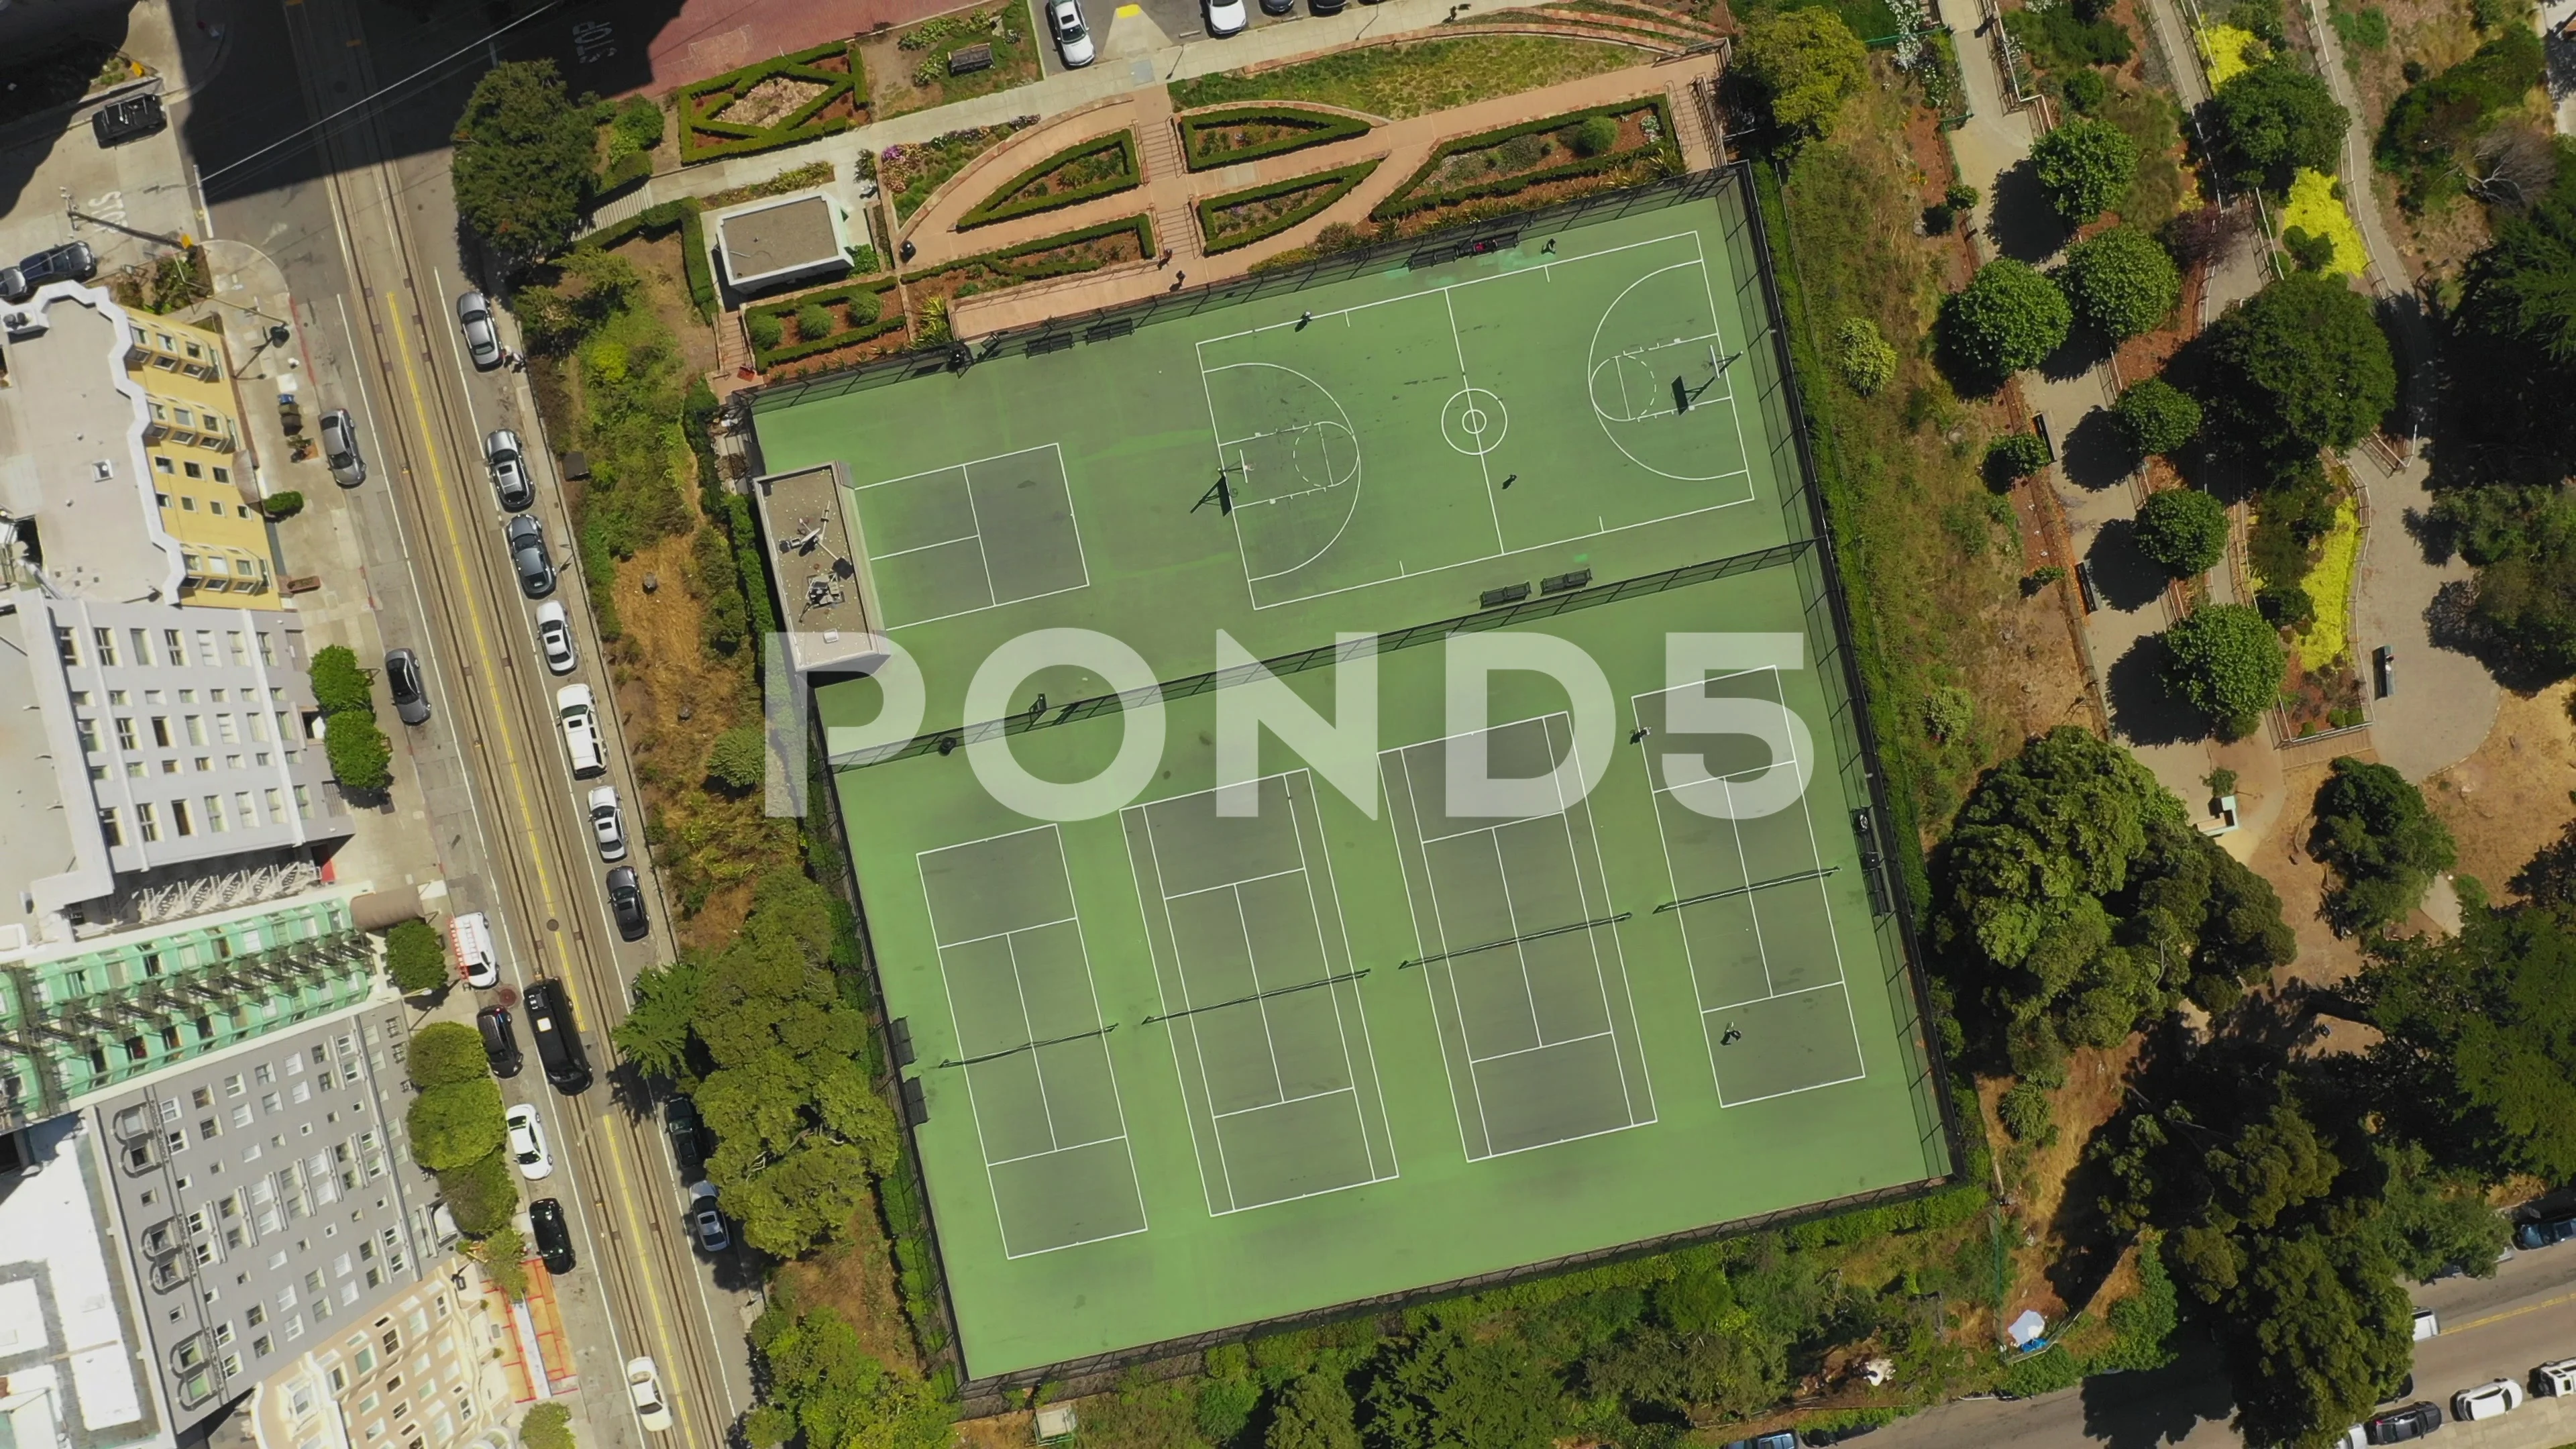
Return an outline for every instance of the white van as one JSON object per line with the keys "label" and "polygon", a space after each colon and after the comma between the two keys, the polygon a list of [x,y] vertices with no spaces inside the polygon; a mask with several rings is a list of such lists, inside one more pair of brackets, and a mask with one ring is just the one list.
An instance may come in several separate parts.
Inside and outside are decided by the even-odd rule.
{"label": "white van", "polygon": [[574,779],[589,779],[605,773],[606,761],[591,690],[588,685],[576,683],[562,687],[557,694],[558,717],[570,759]]}
{"label": "white van", "polygon": [[451,953],[461,973],[469,985],[478,989],[488,989],[498,984],[497,955],[493,935],[485,913],[476,912],[452,917],[448,929]]}
{"label": "white van", "polygon": [[2543,1363],[2533,1370],[2531,1387],[2537,1395],[2552,1397],[2576,1397],[2576,1358]]}

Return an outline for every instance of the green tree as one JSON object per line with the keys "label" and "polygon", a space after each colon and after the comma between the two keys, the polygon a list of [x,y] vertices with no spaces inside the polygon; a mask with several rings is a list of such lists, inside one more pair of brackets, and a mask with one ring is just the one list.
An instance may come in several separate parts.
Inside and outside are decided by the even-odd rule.
{"label": "green tree", "polygon": [[719,735],[710,750],[705,775],[709,782],[727,791],[740,794],[761,788],[766,766],[765,744],[760,727],[756,723],[732,727]]}
{"label": "green tree", "polygon": [[491,1072],[476,1029],[461,1022],[434,1022],[413,1033],[406,1054],[406,1071],[414,1087],[423,1092],[488,1080]]}
{"label": "green tree", "polygon": [[1212,1445],[1230,1445],[1243,1435],[1260,1403],[1263,1390],[1259,1381],[1240,1374],[1203,1376],[1199,1382],[1194,1402],[1194,1417],[1200,1438]]}
{"label": "green tree", "polygon": [[2250,1443],[2322,1444],[2369,1415],[2382,1396],[2393,1390],[2410,1365],[2412,1304],[2394,1279],[2394,1267],[2373,1235],[2315,1225],[2267,1238],[2220,1319],[2231,1344],[2231,1375],[2238,1406],[2236,1425]]}
{"label": "green tree", "polygon": [[1356,1425],[1356,1407],[1339,1373],[1317,1370],[1298,1375],[1279,1390],[1263,1449],[1363,1449]]}
{"label": "green tree", "polygon": [[330,715],[325,722],[325,753],[335,778],[345,791],[371,795],[386,789],[391,785],[391,743],[369,711],[353,709]]}
{"label": "green tree", "polygon": [[1893,378],[1899,361],[1896,353],[1871,320],[1856,317],[1844,320],[1837,332],[1838,369],[1843,380],[1854,392],[1864,397],[1873,395]]}
{"label": "green tree", "polygon": [[1562,1403],[1559,1389],[1523,1339],[1508,1336],[1490,1340],[1472,1340],[1449,1328],[1436,1328],[1387,1348],[1375,1363],[1364,1399],[1367,1412],[1366,1440],[1372,1449],[1546,1449],[1553,1439]]}
{"label": "green tree", "polygon": [[557,252],[570,240],[593,182],[595,130],[586,112],[570,104],[553,61],[503,62],[482,75],[455,129],[452,168],[453,189],[459,216],[506,266],[517,266]]}
{"label": "green tree", "polygon": [[2215,386],[2203,404],[2225,420],[2242,444],[2280,458],[2304,458],[2323,448],[2348,449],[2374,430],[2395,403],[2397,380],[2393,356],[2370,300],[2352,291],[2340,279],[2298,273],[2271,283],[2252,298],[2231,307],[2208,331]]}
{"label": "green tree", "polygon": [[2155,491],[2136,512],[2136,536],[2140,551],[2178,578],[2196,575],[2214,566],[2224,554],[2229,528],[2226,508],[2211,493],[2187,487]]}
{"label": "green tree", "polygon": [[352,650],[345,646],[331,645],[318,650],[313,656],[310,677],[318,707],[326,714],[371,709],[373,672],[359,668]]}
{"label": "green tree", "polygon": [[2403,1275],[2427,1284],[2446,1272],[2459,1271],[2478,1278],[2493,1278],[2501,1254],[2510,1244],[2511,1229],[2506,1219],[2487,1206],[2480,1185],[2472,1179],[2436,1172],[2429,1150],[2419,1143],[2381,1144],[2376,1155],[2384,1176],[2379,1195],[2381,1210],[2372,1223],[2384,1249]]}
{"label": "green tree", "polygon": [[1758,11],[1748,23],[1737,51],[1738,63],[1768,101],[1774,123],[1790,137],[1821,135],[1845,102],[1866,80],[1866,47],[1830,7]]}
{"label": "green tree", "polygon": [[2046,275],[2008,256],[1985,264],[1965,289],[1945,299],[1941,317],[1941,339],[1952,360],[1973,382],[1998,383],[2012,373],[2034,367],[2063,344],[2072,326],[2072,312],[2063,292]]}
{"label": "green tree", "polygon": [[2371,933],[2396,923],[2417,906],[2434,878],[2455,864],[2455,847],[2447,826],[2429,811],[2419,790],[2392,767],[2346,756],[2335,759],[2316,799],[2311,853],[2338,872],[2341,887],[2328,899],[2328,913],[2347,930]]}
{"label": "green tree", "polygon": [[2409,87],[2391,106],[2375,146],[2375,164],[2402,179],[2408,199],[2419,206],[2439,190],[2456,185],[2458,172],[2470,159],[2471,146],[2487,133],[2495,117],[2519,107],[2527,92],[2545,83],[2545,49],[2536,26],[2512,25],[2488,40],[2469,58]]}
{"label": "green tree", "polygon": [[2210,717],[2225,736],[2237,739],[2258,728],[2261,713],[2275,704],[2286,673],[2286,655],[2275,629],[2250,605],[2208,604],[2165,632],[2165,640],[2172,659],[2166,680],[2176,693]]}
{"label": "green tree", "polygon": [[515,1226],[504,1224],[471,1245],[468,1251],[512,1302],[524,1301],[529,1292],[529,1282],[524,1263],[527,1253],[527,1244]]}
{"label": "green tree", "polygon": [[525,1449],[573,1449],[574,1441],[569,1408],[559,1402],[546,1402],[531,1406],[523,1419],[520,1431],[520,1440]]}
{"label": "green tree", "polygon": [[388,973],[396,988],[405,995],[437,991],[452,984],[454,975],[446,945],[439,932],[425,922],[415,919],[396,923],[385,934],[385,956]]}
{"label": "green tree", "polygon": [[2202,424],[2202,407],[2190,395],[2159,377],[2149,377],[2124,389],[2114,410],[2133,445],[2143,454],[2173,453],[2196,437]]}
{"label": "green tree", "polygon": [[954,1440],[953,1407],[924,1383],[868,1355],[851,1326],[827,1306],[798,1313],[778,1296],[752,1327],[751,1339],[766,1390],[743,1424],[746,1436],[755,1447],[800,1443],[808,1449],[946,1449]]}
{"label": "green tree", "polygon": [[2118,226],[2070,247],[2058,280],[2076,315],[2117,341],[2153,331],[2176,308],[2181,296],[2181,274],[2164,247],[2140,227]]}
{"label": "green tree", "polygon": [[519,1202],[515,1172],[504,1153],[496,1148],[486,1157],[462,1168],[440,1172],[437,1176],[442,1195],[460,1231],[468,1235],[487,1235],[511,1224]]}
{"label": "green tree", "polygon": [[2349,117],[2322,79],[2285,61],[2273,60],[2252,67],[2227,80],[2216,92],[2212,104],[2221,134],[2221,159],[2243,184],[2286,190],[2292,172],[2302,168],[2334,173]]}
{"label": "green tree", "polygon": [[497,1152],[504,1145],[505,1131],[502,1102],[497,1083],[487,1077],[423,1091],[408,1110],[407,1121],[415,1160],[435,1173],[465,1167]]}
{"label": "green tree", "polygon": [[2116,204],[2135,178],[2138,160],[2135,143],[2122,130],[2106,121],[2078,117],[2060,125],[2032,144],[2031,155],[2038,181],[2060,218],[2071,227],[2086,225]]}
{"label": "green tree", "polygon": [[685,952],[681,960],[666,967],[647,968],[637,973],[633,983],[634,1002],[625,1018],[610,1033],[621,1055],[647,1076],[662,1076],[685,1084],[695,1079],[688,1060],[688,1044],[705,976],[704,962]]}
{"label": "green tree", "polygon": [[1639,1409],[1666,1420],[1704,1414],[1728,1419],[1755,1416],[1777,1403],[1788,1390],[1786,1345],[1773,1338],[1734,1330],[1685,1334],[1652,1326],[1621,1336],[1582,1363],[1583,1383],[1595,1394],[1614,1396],[1634,1413]]}
{"label": "green tree", "polygon": [[1991,482],[2005,485],[2040,474],[2051,462],[2048,444],[2034,432],[2013,432],[1994,439],[1989,443],[1985,458],[1985,469]]}

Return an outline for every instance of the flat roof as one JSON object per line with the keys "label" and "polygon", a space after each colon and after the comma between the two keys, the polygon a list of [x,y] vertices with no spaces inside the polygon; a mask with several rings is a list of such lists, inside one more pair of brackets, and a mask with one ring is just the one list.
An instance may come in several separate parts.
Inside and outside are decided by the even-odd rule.
{"label": "flat roof", "polygon": [[768,278],[845,262],[832,198],[819,191],[750,204],[717,217],[718,244],[725,256],[727,279],[737,287],[752,285]]}
{"label": "flat roof", "polygon": [[125,317],[105,291],[62,282],[48,286],[14,311],[40,311],[47,325],[44,332],[8,338],[11,387],[0,388],[0,507],[37,525],[47,575],[62,593],[121,600],[142,598],[153,590],[175,599],[184,573],[177,549],[161,525],[141,436],[146,417],[143,392],[121,361],[129,344]]}
{"label": "flat roof", "polygon": [[775,551],[772,565],[781,617],[794,666],[802,672],[835,667],[858,668],[877,656],[844,502],[846,478],[838,462],[755,479],[753,497],[762,515],[763,533]]}
{"label": "flat roof", "polygon": [[[9,950],[18,931],[29,941],[43,938],[48,911],[43,903],[33,901],[29,884],[78,870],[80,862],[67,817],[59,774],[49,758],[55,753],[46,711],[20,707],[0,708],[0,884],[0,953]],[[0,622],[0,696],[20,702],[42,698],[48,690],[36,670],[46,667],[26,658],[18,630]],[[97,827],[93,819],[82,824],[94,834]],[[85,790],[79,798],[85,807],[89,802]]]}

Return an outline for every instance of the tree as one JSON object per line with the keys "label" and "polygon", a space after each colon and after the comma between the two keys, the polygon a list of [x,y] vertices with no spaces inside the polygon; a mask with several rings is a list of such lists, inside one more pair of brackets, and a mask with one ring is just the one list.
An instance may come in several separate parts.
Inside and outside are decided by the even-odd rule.
{"label": "tree", "polygon": [[1824,7],[1760,12],[1747,26],[1738,50],[1738,63],[1768,101],[1774,123],[1791,137],[1821,135],[1844,103],[1866,80],[1866,48],[1834,11]]}
{"label": "tree", "polygon": [[2138,161],[2135,143],[2117,127],[2103,120],[2079,118],[2065,122],[2032,144],[2031,155],[2039,184],[2062,220],[2072,227],[2084,226],[2114,205],[2134,180]]}
{"label": "tree", "polygon": [[2203,404],[2226,421],[2242,445],[2280,459],[2304,459],[2325,448],[2348,449],[2374,430],[2395,403],[2397,380],[2393,356],[2370,300],[2350,290],[2340,279],[2304,273],[2273,281],[2255,296],[2230,308],[2209,330],[2214,389]]}
{"label": "tree", "polygon": [[2178,578],[2196,575],[2214,566],[2224,554],[2229,528],[2226,508],[2211,493],[2187,487],[2154,492],[2136,512],[2137,540],[2140,551]]}
{"label": "tree", "polygon": [[2241,737],[2256,728],[2263,710],[2273,707],[2286,674],[2286,655],[2274,629],[2251,605],[2209,604],[2166,631],[2165,639],[2172,658],[2166,681],[2177,693],[2212,719],[2227,738]]}
{"label": "tree", "polygon": [[467,1251],[483,1268],[487,1276],[514,1302],[523,1301],[528,1295],[529,1283],[524,1264],[528,1245],[514,1225],[504,1224],[469,1246]]}
{"label": "tree", "polygon": [[2198,434],[2202,421],[2202,407],[2190,395],[2159,377],[2149,377],[2124,389],[2114,411],[2134,446],[2143,454],[2168,454],[2184,446]]}
{"label": "tree", "polygon": [[407,1074],[414,1087],[423,1092],[487,1080],[491,1072],[476,1028],[457,1021],[428,1024],[412,1035],[406,1055]]}
{"label": "tree", "polygon": [[424,922],[416,919],[398,922],[385,933],[385,957],[389,975],[397,989],[406,995],[440,990],[452,984],[454,977],[445,942],[437,931]]}
{"label": "tree", "polygon": [[1865,318],[1850,318],[1843,322],[1837,332],[1838,369],[1845,383],[1856,393],[1864,397],[1873,395],[1893,378],[1898,362],[1897,354],[1873,322]]}
{"label": "tree", "polygon": [[1988,446],[1984,466],[1991,483],[2006,485],[2036,475],[2045,469],[2051,460],[2047,442],[2034,432],[2015,432],[1993,439]]}
{"label": "tree", "polygon": [[2223,159],[2242,183],[2285,190],[2292,172],[2302,168],[2333,173],[2350,116],[2322,79],[2288,63],[2274,59],[2241,72],[2217,88],[2212,105],[2221,130]]}
{"label": "tree", "polygon": [[318,707],[326,714],[371,709],[373,672],[359,668],[352,650],[345,646],[331,645],[318,650],[313,657],[310,678]]}
{"label": "tree", "polygon": [[2372,1054],[2372,1069],[2387,1085],[2380,1102],[2411,1140],[2424,1144],[2440,1164],[2490,1177],[2520,1172],[2559,1182],[2576,1173],[2576,930],[2554,905],[2465,911],[2459,936],[2429,935],[2373,941],[2370,960],[2350,990],[2360,1013],[2387,1038]]}
{"label": "tree", "polygon": [[514,1169],[498,1148],[486,1157],[461,1169],[440,1172],[437,1176],[441,1192],[460,1231],[468,1235],[487,1235],[511,1224],[519,1202]]}
{"label": "tree", "polygon": [[2409,87],[2391,106],[2374,150],[2376,165],[2402,179],[2408,200],[2418,206],[2449,185],[2469,161],[2472,146],[2486,131],[2491,116],[2517,108],[2527,92],[2545,81],[2545,48],[2536,27],[2527,24],[2507,27],[2465,60]]}
{"label": "tree", "polygon": [[2053,281],[2026,264],[2006,256],[1985,264],[1966,288],[1944,300],[1941,318],[1942,342],[1952,358],[1972,380],[1993,384],[2015,372],[2036,366],[2064,343],[2073,323],[2068,300]]}
{"label": "tree", "polygon": [[370,711],[353,709],[330,715],[325,724],[325,753],[335,778],[345,791],[361,794],[379,793],[391,786],[391,744]]}
{"label": "tree", "polygon": [[470,1165],[501,1150],[505,1137],[503,1106],[497,1083],[487,1077],[423,1091],[406,1115],[415,1159],[425,1168],[441,1173]]}
{"label": "tree", "polygon": [[610,1033],[620,1053],[645,1074],[685,1082],[695,1079],[688,1062],[688,1042],[705,976],[704,962],[687,953],[668,967],[647,968],[637,973],[633,985],[634,1002],[627,1015]]}
{"label": "tree", "polygon": [[953,1409],[922,1381],[889,1367],[867,1353],[852,1327],[828,1306],[798,1313],[780,1294],[773,1294],[770,1306],[753,1325],[751,1339],[766,1390],[743,1424],[747,1439],[758,1447],[798,1442],[811,1449],[945,1449],[954,1440]]}
{"label": "tree", "polygon": [[2181,274],[2164,247],[2142,229],[2123,225],[2071,246],[2058,280],[2075,314],[2114,340],[2124,340],[2153,330],[2174,310],[2181,296]]}
{"label": "tree", "polygon": [[586,112],[570,104],[553,61],[503,62],[482,75],[455,129],[452,176],[458,215],[507,267],[520,265],[557,252],[570,240],[593,182],[595,130]]}
{"label": "tree", "polygon": [[761,787],[766,767],[766,752],[762,731],[756,723],[732,727],[719,735],[710,750],[706,771],[708,781],[729,792],[744,794]]}
{"label": "tree", "polygon": [[2419,790],[2391,767],[2346,756],[2336,758],[2315,802],[2316,822],[2309,849],[2341,877],[2340,889],[2328,900],[2328,913],[2345,929],[2370,933],[2394,924],[2415,908],[2434,877],[2455,864],[2455,849],[2448,827],[2430,813]]}
{"label": "tree", "polygon": [[1355,1423],[1356,1407],[1339,1374],[1321,1370],[1305,1373],[1287,1383],[1276,1396],[1271,1422],[1264,1439],[1264,1449],[1363,1449]]}
{"label": "tree", "polygon": [[532,1406],[527,1412],[521,1425],[520,1438],[524,1449],[575,1449],[569,1408],[559,1402],[545,1402]]}
{"label": "tree", "polygon": [[1368,1442],[1376,1449],[1451,1449],[1457,1445],[1479,1449],[1548,1449],[1559,1418],[1561,1394],[1524,1339],[1514,1336],[1475,1341],[1443,1326],[1387,1347],[1376,1360],[1365,1397]]}
{"label": "tree", "polygon": [[1757,1415],[1781,1399],[1788,1386],[1786,1345],[1774,1338],[1735,1331],[1709,1331],[1686,1334],[1650,1326],[1621,1337],[1583,1362],[1584,1384],[1595,1393],[1615,1396],[1632,1411],[1641,1408],[1660,1418],[1686,1418],[1702,1413],[1728,1419]]}
{"label": "tree", "polygon": [[2231,1344],[2231,1377],[2238,1405],[2237,1427],[2250,1443],[2328,1443],[2348,1425],[2362,1421],[2408,1370],[2411,1358],[2412,1304],[2394,1278],[2395,1268],[2373,1235],[2316,1225],[2266,1238],[2221,1320]]}
{"label": "tree", "polygon": [[2376,1155],[2384,1180],[2378,1196],[2382,1209],[2372,1223],[2384,1249],[2402,1274],[2426,1284],[2451,1271],[2481,1278],[2493,1278],[2501,1254],[2510,1244],[2511,1231],[2507,1220],[2486,1205],[2482,1189],[2474,1179],[2443,1174],[2434,1169],[2431,1153],[2421,1143],[2381,1144]]}

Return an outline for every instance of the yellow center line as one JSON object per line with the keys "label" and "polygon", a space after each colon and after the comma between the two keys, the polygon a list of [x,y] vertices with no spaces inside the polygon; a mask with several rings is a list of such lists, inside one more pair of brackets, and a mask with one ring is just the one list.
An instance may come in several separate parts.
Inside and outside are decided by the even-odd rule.
{"label": "yellow center line", "polygon": [[2444,1326],[2441,1336],[2448,1336],[2491,1325],[2530,1313],[2576,1301],[2576,1293],[2568,1293],[2538,1302],[2506,1310],[2454,1326]]}
{"label": "yellow center line", "polygon": [[637,1200],[626,1165],[624,1135],[611,1113],[601,1113],[594,1121],[599,1137],[607,1142],[611,1173],[635,1217],[639,1239],[632,1247],[638,1278],[644,1285],[650,1314],[670,1356],[667,1366],[661,1364],[663,1392],[675,1408],[674,1419],[681,1425],[693,1449],[697,1442],[695,1420],[675,1411],[682,1399],[680,1361],[675,1351],[679,1340],[669,1328],[653,1270],[639,1236],[648,1225],[646,1215],[635,1208]]}

